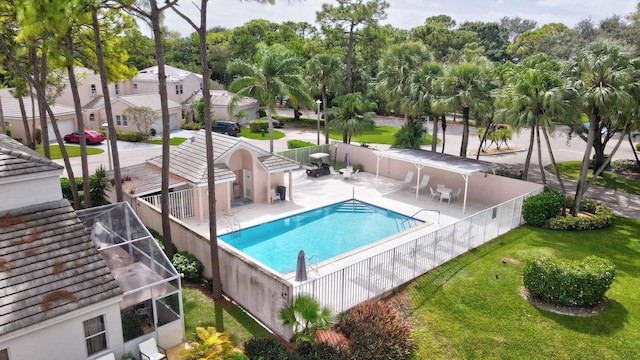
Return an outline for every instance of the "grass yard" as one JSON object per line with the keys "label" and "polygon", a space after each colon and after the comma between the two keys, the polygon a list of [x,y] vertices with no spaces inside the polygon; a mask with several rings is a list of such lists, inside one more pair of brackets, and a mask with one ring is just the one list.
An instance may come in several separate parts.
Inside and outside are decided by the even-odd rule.
{"label": "grass yard", "polygon": [[[177,146],[181,144],[185,141],[187,140],[187,138],[179,137],[173,137],[171,138],[170,139],[170,146]],[[162,145],[162,139],[153,139],[155,140],[150,140],[144,142],[146,143],[158,145]]]}
{"label": "grass yard", "polygon": [[[238,135],[249,139],[264,140],[269,140],[269,135],[267,130],[264,135],[263,137],[262,133],[256,132],[252,132],[250,128],[248,127],[243,127]],[[273,129],[273,136],[274,140],[280,139],[284,137],[286,135],[282,132],[277,130],[278,129]]]}
{"label": "grass yard", "polygon": [[[234,346],[252,337],[263,337],[270,336],[270,333],[238,307],[231,304],[225,305],[218,305],[196,288],[184,286],[182,290],[186,339],[191,340],[196,340],[196,327],[202,327],[213,326],[219,331],[225,331],[229,334]],[[222,318],[221,324],[216,320]]]}
{"label": "grass yard", "polygon": [[[436,269],[408,285],[404,290],[413,305],[409,311],[409,318],[414,330],[412,334],[418,348],[413,359],[631,359],[640,357],[640,261],[640,221],[616,217],[612,227],[603,230],[576,232],[562,232],[539,229],[525,226],[516,229]],[[522,285],[522,272],[524,261],[541,253],[576,260],[592,255],[609,258],[616,265],[616,277],[607,295],[610,301],[608,308],[600,314],[592,317],[576,317],[561,315],[537,309],[520,295],[519,289]]]}
{"label": "grass yard", "polygon": [[[394,134],[398,132],[398,128],[387,126],[375,126],[374,130],[366,131],[352,137],[352,141],[369,144],[386,144],[390,145],[395,142],[395,138]],[[342,141],[342,133],[331,130],[329,135],[330,139]],[[433,139],[431,135],[427,135],[423,140],[422,145],[430,145]]]}
{"label": "grass yard", "polygon": [[[595,181],[594,184],[596,185],[631,194],[640,195],[640,181],[629,179],[611,172],[604,171]],[[568,161],[564,162],[557,163],[561,177],[576,181],[579,179],[581,161]],[[547,170],[554,174],[554,170],[552,165],[547,166]],[[592,171],[590,169],[588,176],[590,180]]]}
{"label": "grass yard", "polygon": [[[76,157],[80,156],[80,145],[66,145],[65,147],[67,151],[69,157]],[[51,155],[51,160],[61,159],[62,155],[60,149],[58,145],[52,145],[49,147]],[[92,155],[99,154],[104,152],[103,150],[98,148],[94,148],[90,146],[87,146],[87,154]],[[43,146],[39,145],[36,150],[40,155],[44,156],[44,150]]]}

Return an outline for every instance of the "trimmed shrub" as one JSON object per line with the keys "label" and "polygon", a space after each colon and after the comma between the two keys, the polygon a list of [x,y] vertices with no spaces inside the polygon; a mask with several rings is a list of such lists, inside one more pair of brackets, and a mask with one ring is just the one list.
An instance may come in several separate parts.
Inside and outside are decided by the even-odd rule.
{"label": "trimmed shrub", "polygon": [[640,151],[640,143],[635,145],[635,149],[636,151]]}
{"label": "trimmed shrub", "polygon": [[244,351],[246,356],[251,360],[281,360],[287,358],[287,351],[285,347],[274,338],[269,337],[265,338],[255,338],[255,337],[247,340],[244,344]]}
{"label": "trimmed shrub", "polygon": [[158,131],[154,128],[151,128],[149,133],[152,137],[156,136],[157,132]]}
{"label": "trimmed shrub", "polygon": [[304,148],[305,147],[315,146],[316,145],[310,142],[299,140],[288,140],[287,143],[288,149]]}
{"label": "trimmed shrub", "polygon": [[[582,199],[579,211],[584,211],[593,215],[591,216],[579,216],[575,217],[571,216],[556,216],[548,220],[548,221],[545,227],[555,230],[572,230],[576,231],[587,230],[600,229],[608,227],[611,225],[612,213],[609,208],[595,201],[587,199]],[[569,200],[573,203],[573,198]]]}
{"label": "trimmed shrub", "polygon": [[562,208],[563,198],[561,193],[554,190],[546,190],[538,194],[530,197],[524,200],[522,208],[522,216],[526,222],[533,226],[541,227],[545,225],[549,219],[557,215],[561,208]]}
{"label": "trimmed shrub", "polygon": [[124,132],[118,131],[117,134],[117,140],[131,142],[142,142],[146,140],[146,138],[145,134],[140,133],[136,132]]}
{"label": "trimmed shrub", "polygon": [[178,272],[184,274],[184,279],[195,282],[200,282],[202,277],[203,270],[203,266],[201,262],[193,255],[187,252],[183,251],[174,254],[172,261],[174,266]]}
{"label": "trimmed shrub", "polygon": [[257,119],[249,121],[249,127],[252,133],[253,132],[259,133],[262,131],[268,132],[269,124],[267,120]]}
{"label": "trimmed shrub", "polygon": [[[185,130],[200,130],[203,126],[203,124],[199,122],[188,122],[184,124],[182,128]],[[155,136],[154,134],[153,136]]]}
{"label": "trimmed shrub", "polygon": [[552,304],[567,306],[592,307],[601,302],[615,277],[615,266],[610,260],[594,256],[590,256],[581,261],[565,261],[547,257],[541,257],[529,261],[524,265],[523,278],[524,285],[532,296]]}
{"label": "trimmed shrub", "polygon": [[336,324],[335,329],[345,335],[349,342],[349,356],[353,359],[378,359],[401,360],[409,357],[414,348],[410,335],[410,330],[407,324],[393,306],[379,301],[366,301],[348,310]]}

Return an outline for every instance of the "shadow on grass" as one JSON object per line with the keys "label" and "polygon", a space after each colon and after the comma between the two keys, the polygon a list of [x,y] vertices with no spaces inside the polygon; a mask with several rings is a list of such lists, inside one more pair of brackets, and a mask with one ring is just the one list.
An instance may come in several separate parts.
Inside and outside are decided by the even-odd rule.
{"label": "shadow on grass", "polygon": [[628,321],[629,312],[622,304],[609,298],[609,305],[603,312],[597,315],[589,317],[562,315],[536,308],[538,313],[542,316],[549,319],[562,326],[575,332],[592,335],[611,335],[624,328],[624,326]]}

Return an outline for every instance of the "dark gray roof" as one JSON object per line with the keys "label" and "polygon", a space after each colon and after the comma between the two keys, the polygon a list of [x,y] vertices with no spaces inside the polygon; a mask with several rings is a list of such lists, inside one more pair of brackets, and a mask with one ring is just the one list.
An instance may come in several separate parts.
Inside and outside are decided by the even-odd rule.
{"label": "dark gray roof", "polygon": [[60,200],[29,206],[0,213],[0,336],[102,301],[121,295],[121,291],[106,264],[98,252],[86,229],[67,200]]}
{"label": "dark gray roof", "polygon": [[[249,143],[233,137],[212,132],[214,153],[215,177],[216,184],[234,180],[235,176],[223,161],[238,148],[244,148],[258,154],[259,160],[268,172],[275,172],[299,168],[299,163],[279,155],[274,155]],[[170,172],[193,183],[200,184],[207,182],[207,168],[205,130],[201,130],[193,133],[192,137],[177,147],[171,148],[170,163]],[[148,163],[158,167],[162,167],[162,155],[148,160]]]}
{"label": "dark gray roof", "polygon": [[3,134],[0,134],[0,178],[28,174],[38,173],[48,171],[58,171],[64,167],[48,159],[43,157],[36,152],[18,142]]}
{"label": "dark gray roof", "polygon": [[468,175],[474,172],[487,171],[497,167],[497,164],[489,162],[467,158],[425,150],[413,149],[391,149],[382,151],[375,151],[376,156],[389,158],[443,170]]}

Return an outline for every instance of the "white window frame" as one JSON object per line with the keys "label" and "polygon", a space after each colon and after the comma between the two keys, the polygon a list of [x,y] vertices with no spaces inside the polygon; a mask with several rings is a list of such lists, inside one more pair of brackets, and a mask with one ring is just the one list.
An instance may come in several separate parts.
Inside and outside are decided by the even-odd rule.
{"label": "white window frame", "polygon": [[114,84],[114,91],[115,95],[120,95],[120,89],[119,84]]}
{"label": "white window frame", "polygon": [[177,84],[179,85],[175,85],[176,90],[176,94],[183,94],[183,85],[181,84]]}
{"label": "white window frame", "polygon": [[122,125],[121,118],[121,116],[120,115],[116,115],[116,125],[120,125],[118,126]]}
{"label": "white window frame", "polygon": [[91,97],[95,97],[97,95],[97,91],[96,84],[90,84],[90,95]]}
{"label": "white window frame", "polygon": [[136,83],[133,84],[133,89],[137,89],[138,88],[138,84]]}
{"label": "white window frame", "polygon": [[[85,344],[88,355],[92,355],[108,349],[107,337],[106,324],[106,320],[104,315],[99,315],[99,316],[92,318],[86,320],[82,322],[83,327]],[[95,348],[92,347],[97,345],[93,343],[93,339],[102,339],[102,344],[98,344],[103,346],[99,346]],[[92,330],[91,325],[97,326]],[[93,324],[88,322],[96,322]]]}
{"label": "white window frame", "polygon": [[128,120],[126,115],[122,115],[122,125],[124,126],[128,126]]}
{"label": "white window frame", "polygon": [[94,120],[95,122],[95,115],[94,113],[90,113],[89,116],[89,121],[93,122]]}

